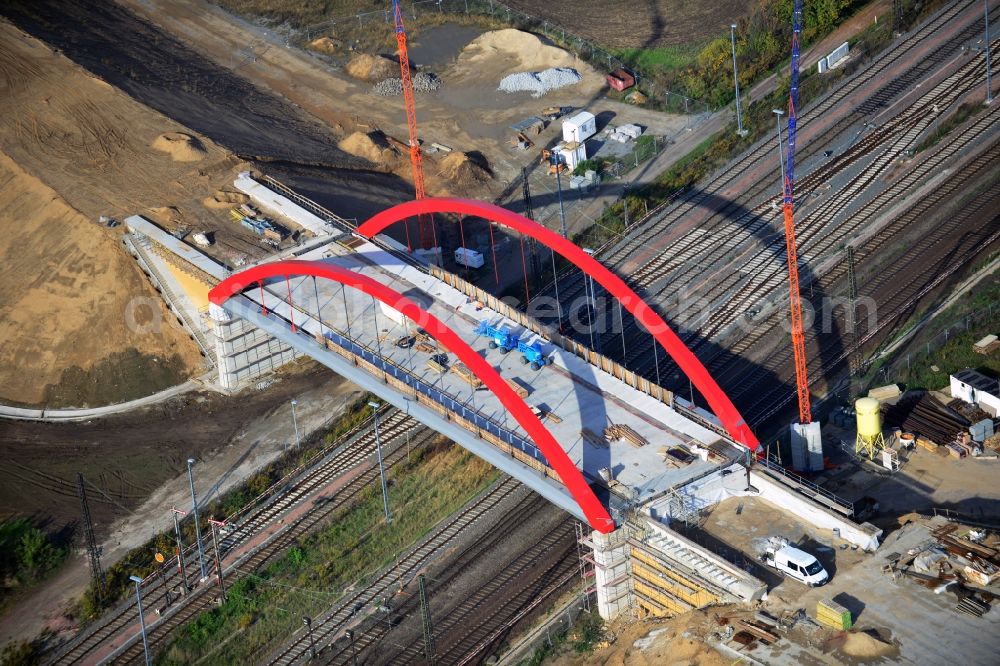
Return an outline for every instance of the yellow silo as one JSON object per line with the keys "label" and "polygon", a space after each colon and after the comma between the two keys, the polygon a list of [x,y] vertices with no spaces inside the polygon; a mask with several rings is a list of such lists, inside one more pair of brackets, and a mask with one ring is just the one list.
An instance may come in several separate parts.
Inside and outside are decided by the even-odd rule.
{"label": "yellow silo", "polygon": [[874,459],[878,452],[885,447],[885,441],[882,432],[882,421],[879,401],[873,398],[866,397],[858,399],[855,403],[857,429],[856,452],[866,454],[870,459]]}

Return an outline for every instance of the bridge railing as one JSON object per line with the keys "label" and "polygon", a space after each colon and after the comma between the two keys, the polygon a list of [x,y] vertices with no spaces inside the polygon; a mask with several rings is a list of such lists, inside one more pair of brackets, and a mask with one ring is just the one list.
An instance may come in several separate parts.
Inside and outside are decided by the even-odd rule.
{"label": "bridge railing", "polygon": [[388,385],[401,392],[412,395],[420,403],[429,407],[447,419],[468,430],[524,464],[562,483],[558,475],[549,465],[544,455],[532,442],[453,394],[379,354],[376,350],[346,335],[338,329],[322,322],[322,326],[327,330],[323,335],[308,333],[299,328],[300,334],[311,337],[313,341],[338,354],[375,376],[381,376]]}

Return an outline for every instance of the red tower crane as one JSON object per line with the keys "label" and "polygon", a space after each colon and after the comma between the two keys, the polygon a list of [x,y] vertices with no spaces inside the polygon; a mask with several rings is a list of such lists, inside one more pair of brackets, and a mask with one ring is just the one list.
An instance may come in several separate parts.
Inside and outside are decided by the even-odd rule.
{"label": "red tower crane", "polygon": [[796,134],[796,109],[798,98],[799,72],[799,36],[801,31],[802,11],[802,0],[795,0],[793,14],[793,27],[789,101],[787,157],[783,188],[783,211],[789,279],[791,334],[793,345],[800,423],[804,425],[812,422],[800,292],[793,210],[794,206],[794,161]]}
{"label": "red tower crane", "polygon": [[[415,106],[407,45],[407,40],[401,7],[398,0],[393,0],[392,4],[399,57],[409,139],[409,149],[412,167],[415,192],[415,198],[419,200],[425,198],[424,178],[421,154],[418,137]],[[432,219],[426,216],[419,217],[420,247],[429,249],[435,246],[436,242]]]}

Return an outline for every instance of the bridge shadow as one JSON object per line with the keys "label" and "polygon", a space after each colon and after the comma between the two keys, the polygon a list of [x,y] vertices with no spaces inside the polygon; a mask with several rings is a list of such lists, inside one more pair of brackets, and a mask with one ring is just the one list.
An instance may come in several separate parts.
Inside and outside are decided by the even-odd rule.
{"label": "bridge shadow", "polygon": [[[673,304],[679,301],[678,290],[669,285],[657,286],[671,276],[665,275],[650,276],[648,288],[632,283],[637,292],[669,323],[713,375],[753,427],[773,425],[773,417],[793,415],[794,383],[790,336],[783,324],[788,321],[787,268],[783,227],[774,220],[767,220],[741,204],[694,188],[689,195],[704,197],[700,205],[723,217],[727,226],[734,232],[744,232],[769,259],[767,266],[781,270],[782,278],[774,293],[758,295],[777,307],[777,328],[762,336],[761,342],[771,342],[777,334],[788,340],[776,348],[788,357],[779,357],[767,366],[748,360],[743,354],[734,354],[705,335],[698,325],[690,328],[679,324]],[[800,287],[804,311],[811,307],[816,313],[807,330],[807,356],[815,360],[819,344],[819,369],[812,363],[810,379],[832,385],[847,365],[843,359],[845,323],[840,317],[824,316],[824,308],[835,302],[820,284],[812,268],[799,254]],[[660,350],[657,360],[650,351],[637,358],[632,346],[641,332],[634,318],[624,312],[625,348],[624,352],[620,330],[601,336],[597,347],[600,352],[653,381],[657,381],[681,395],[688,395],[687,379],[674,380],[680,369]],[[589,286],[582,271],[569,267],[569,278],[561,277],[558,287],[560,294],[585,294]],[[738,316],[745,334],[761,335],[756,327],[764,325],[747,318],[761,305],[754,299]],[[607,299],[603,312],[597,314],[598,319],[618,324],[617,303]],[[569,332],[579,343],[590,344],[590,330],[571,327]],[[705,267],[697,263],[688,263],[675,272],[682,275],[688,270],[701,272]],[[770,401],[784,400],[790,407],[772,415]],[[540,295],[555,298],[555,288],[551,285]],[[713,304],[709,310],[702,310],[702,319],[716,311],[718,305]],[[728,235],[724,228],[720,233],[720,254],[726,251],[721,243]],[[787,379],[781,380],[774,370],[786,370]],[[631,282],[629,275],[612,267],[627,282]],[[580,305],[563,303],[563,312]],[[555,318],[549,317],[545,323],[557,325]],[[752,352],[759,347],[753,344],[748,351]],[[731,276],[723,275],[715,278],[721,280]]]}

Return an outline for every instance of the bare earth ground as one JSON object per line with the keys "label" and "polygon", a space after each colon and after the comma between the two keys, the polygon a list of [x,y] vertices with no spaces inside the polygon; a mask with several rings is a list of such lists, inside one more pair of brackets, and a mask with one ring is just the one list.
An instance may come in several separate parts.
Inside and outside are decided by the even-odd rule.
{"label": "bare earth ground", "polygon": [[609,3],[603,0],[558,0],[541,3],[529,0],[509,0],[506,4],[573,32],[600,45],[613,48],[658,47],[696,43],[719,35],[727,29],[730,23],[739,19],[749,11],[750,3],[735,0],[723,0],[719,2],[693,2],[682,0],[649,0],[631,3]]}
{"label": "bare earth ground", "polygon": [[[601,98],[602,76],[586,63],[559,49],[551,49],[524,32],[507,42],[484,49],[473,47],[463,53],[454,53],[448,64],[434,70],[442,78],[442,87],[437,93],[417,94],[417,114],[420,136],[426,145],[435,141],[464,152],[479,151],[486,157],[497,178],[490,188],[496,190],[520,172],[521,167],[537,160],[537,151],[517,152],[509,147],[509,125],[553,105],[584,107],[596,100],[592,111],[619,118],[616,122],[637,122],[660,133],[684,121]],[[123,4],[224,67],[246,58],[247,45],[255,45],[253,59],[240,65],[236,70],[344,134],[373,125],[402,140],[407,136],[402,97],[382,98],[371,93],[371,84],[351,78],[316,57],[287,46],[277,36],[206,3],[171,0],[122,0]],[[563,88],[536,99],[525,93],[507,95],[496,90],[501,78],[512,72],[542,69],[551,66],[571,66],[585,77],[580,84]],[[425,166],[429,190],[439,193],[489,195],[486,191],[462,188],[438,177],[435,156],[430,155]],[[410,179],[406,156],[397,165],[378,165],[384,168],[395,168],[405,178]],[[558,122],[541,138],[548,140],[556,135]],[[342,215],[352,217],[352,210],[337,210]],[[491,58],[476,57],[488,50]],[[532,47],[523,49],[525,37]]]}
{"label": "bare earth ground", "polygon": [[[296,416],[303,436],[332,421],[357,394],[354,386],[312,362],[283,371],[278,382],[262,392],[251,389],[230,398],[214,393],[193,393],[135,413],[79,424],[51,424],[31,422],[0,422],[0,504],[7,512],[47,517],[53,530],[73,529],[80,516],[75,484],[78,471],[86,477],[89,502],[106,566],[171,526],[170,506],[190,509],[185,460],[195,456],[195,483],[200,505],[212,500],[279,455],[294,439],[289,400],[297,398]],[[66,565],[29,598],[11,607],[0,621],[0,644],[14,638],[31,639],[45,626],[56,628],[66,625],[62,612],[67,603],[81,594],[89,579],[89,564],[78,550]]]}
{"label": "bare earth ground", "polygon": [[[98,215],[120,216],[162,205],[177,206],[193,217],[205,210],[197,203],[211,178],[198,170],[223,171],[214,178],[227,178],[235,163],[211,142],[201,141],[205,156],[197,162],[175,162],[170,155],[151,150],[150,145],[163,132],[184,129],[81,70],[70,61],[5,22],[0,22],[0,146],[0,222],[4,229],[0,242],[5,277],[0,290],[0,401],[33,404],[42,402],[46,385],[58,383],[65,369],[76,366],[85,370],[113,354],[135,347],[147,355],[165,360],[178,357],[183,376],[203,366],[196,347],[163,308],[160,299],[119,243],[119,232],[97,224]],[[155,318],[162,326],[144,327]]]}

